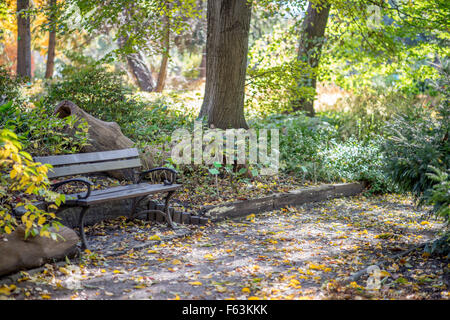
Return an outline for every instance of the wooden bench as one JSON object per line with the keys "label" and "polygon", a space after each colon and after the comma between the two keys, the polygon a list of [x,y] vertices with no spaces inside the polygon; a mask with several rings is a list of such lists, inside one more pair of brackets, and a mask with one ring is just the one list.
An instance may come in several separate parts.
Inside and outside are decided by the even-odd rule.
{"label": "wooden bench", "polygon": [[[82,242],[82,248],[88,248],[84,228],[84,220],[90,206],[107,202],[133,198],[133,203],[130,218],[133,219],[136,215],[136,209],[139,203],[150,195],[160,193],[168,193],[165,197],[165,205],[163,211],[157,210],[144,210],[137,214],[149,214],[155,211],[161,212],[170,226],[174,228],[173,222],[169,213],[169,201],[176,190],[181,187],[181,184],[176,184],[177,172],[170,168],[156,168],[145,171],[135,170],[142,167],[137,148],[100,152],[41,157],[36,157],[34,162],[39,162],[45,164],[50,164],[54,167],[48,171],[48,179],[77,175],[91,174],[119,170],[125,170],[132,178],[133,184],[108,188],[101,190],[91,190],[92,182],[85,178],[74,178],[55,183],[51,185],[52,191],[57,191],[61,186],[69,184],[77,184],[81,183],[87,187],[87,191],[79,193],[71,194],[66,195],[66,200],[58,209],[57,214],[69,207],[81,207],[79,218],[80,237]],[[157,172],[164,175],[162,183],[158,184],[152,183],[147,179],[149,175],[153,175]]]}

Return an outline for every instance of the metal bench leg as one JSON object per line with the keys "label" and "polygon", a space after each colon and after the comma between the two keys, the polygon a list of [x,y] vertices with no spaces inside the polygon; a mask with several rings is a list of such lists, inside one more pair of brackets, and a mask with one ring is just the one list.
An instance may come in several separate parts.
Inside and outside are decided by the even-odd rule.
{"label": "metal bench leg", "polygon": [[175,227],[172,221],[172,219],[169,213],[169,206],[168,206],[170,199],[174,193],[174,191],[169,191],[165,199],[165,204],[164,211],[166,218],[166,220],[172,229],[175,229]]}
{"label": "metal bench leg", "polygon": [[86,238],[84,230],[84,221],[85,215],[89,207],[83,207],[83,208],[80,213],[79,220],[79,231],[81,239],[82,245],[82,249],[89,249]]}
{"label": "metal bench leg", "polygon": [[129,216],[128,221],[130,221],[134,220],[136,216],[142,214],[142,212],[137,212],[138,207],[142,201],[143,201],[150,197],[148,196],[141,196],[143,197],[134,198],[133,201],[130,215]]}

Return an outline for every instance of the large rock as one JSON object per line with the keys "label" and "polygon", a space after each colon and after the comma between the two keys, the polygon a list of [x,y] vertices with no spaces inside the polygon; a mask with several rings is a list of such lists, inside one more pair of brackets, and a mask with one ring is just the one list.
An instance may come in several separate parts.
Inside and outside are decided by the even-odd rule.
{"label": "large rock", "polygon": [[60,227],[59,231],[49,228],[49,230],[58,234],[64,239],[58,238],[58,242],[49,238],[37,236],[31,237],[24,241],[24,235],[25,231],[23,227],[19,226],[14,232],[0,240],[0,276],[23,270],[39,267],[46,263],[63,259],[74,255],[77,251],[77,244],[79,239],[76,233],[71,229],[64,226]]}

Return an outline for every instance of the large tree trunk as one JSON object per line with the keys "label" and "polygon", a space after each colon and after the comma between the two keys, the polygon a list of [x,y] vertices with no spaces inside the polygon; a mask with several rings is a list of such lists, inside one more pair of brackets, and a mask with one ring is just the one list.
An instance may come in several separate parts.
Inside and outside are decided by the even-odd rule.
{"label": "large tree trunk", "polygon": [[[129,54],[126,57],[128,68],[135,82],[142,91],[150,92],[154,91],[155,87],[155,83],[153,78],[151,72],[147,66],[141,53],[139,51]],[[119,40],[119,47],[123,48],[127,40],[122,37]]]}
{"label": "large tree trunk", "polygon": [[295,99],[292,103],[293,111],[305,110],[308,116],[314,116],[314,101],[316,89],[317,72],[317,68],[319,64],[324,38],[325,31],[329,15],[331,4],[323,0],[316,3],[309,2],[306,16],[302,24],[299,43],[299,48],[297,60],[300,62],[306,62],[312,72],[307,72],[299,77],[297,80],[298,87],[309,87],[313,89],[314,93],[313,97]]}
{"label": "large tree trunk", "polygon": [[51,12],[49,17],[49,21],[51,26],[49,33],[48,52],[46,68],[45,78],[50,79],[53,75],[54,71],[55,59],[56,37],[55,13],[56,8],[56,0],[50,0],[50,8]]}
{"label": "large tree trunk", "polygon": [[199,117],[207,117],[209,125],[220,129],[235,128],[248,128],[243,113],[246,69],[247,65],[248,42],[251,14],[251,4],[246,0],[208,0],[207,17],[207,57],[205,95]]}
{"label": "large tree trunk", "polygon": [[17,60],[17,75],[20,77],[26,77],[31,78],[31,40],[30,23],[30,19],[29,15],[19,11],[29,9],[29,0],[17,0],[17,12],[20,12],[17,19],[18,33]]}
{"label": "large tree trunk", "polygon": [[[138,49],[137,51],[126,55],[128,69],[135,81],[138,86],[142,91],[151,92],[155,90],[155,82],[151,72],[147,66],[141,53]],[[123,24],[128,24],[130,17],[130,9],[126,8],[122,11],[123,17]],[[127,46],[128,38],[126,35],[119,38],[118,43],[119,46],[122,50],[126,44]]]}
{"label": "large tree trunk", "polygon": [[163,42],[164,50],[161,63],[160,70],[158,75],[158,79],[157,84],[155,91],[158,92],[162,92],[164,88],[167,76],[167,68],[169,59],[170,41],[170,24],[169,20],[166,16],[165,19],[165,28],[166,28],[164,37]]}

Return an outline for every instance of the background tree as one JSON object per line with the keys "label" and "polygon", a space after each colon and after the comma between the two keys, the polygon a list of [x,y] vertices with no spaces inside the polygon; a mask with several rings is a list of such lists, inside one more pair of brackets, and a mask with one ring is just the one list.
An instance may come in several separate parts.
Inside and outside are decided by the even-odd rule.
{"label": "background tree", "polygon": [[246,0],[208,0],[207,13],[207,55],[205,95],[199,116],[207,118],[209,125],[218,128],[248,128],[244,116],[244,99],[249,33],[251,17],[251,4]]}
{"label": "background tree", "polygon": [[158,92],[162,92],[164,88],[166,82],[167,74],[167,70],[169,58],[170,52],[169,54],[170,48],[170,20],[171,19],[166,16],[164,17],[165,27],[165,33],[162,40],[164,48],[162,54],[162,58],[156,87],[155,91]]}
{"label": "background tree", "polygon": [[[328,1],[320,0],[318,1],[310,1],[308,7],[307,11],[300,30],[300,34],[299,47],[297,59],[300,62],[306,63],[309,67],[310,71],[303,74],[299,74],[297,81],[299,87],[310,87],[314,92],[316,91],[317,73],[317,69],[319,65],[320,58],[324,41],[324,37],[331,5]],[[314,96],[312,97],[304,97],[296,99],[292,102],[292,107],[293,111],[303,110],[310,116],[314,116]]]}
{"label": "background tree", "polygon": [[17,32],[18,36],[17,47],[17,76],[31,78],[31,40],[30,21],[30,17],[28,12],[26,11],[30,9],[30,0],[17,0]]}
{"label": "background tree", "polygon": [[47,60],[46,67],[45,78],[50,78],[53,76],[55,63],[56,40],[56,11],[57,9],[56,4],[56,0],[49,0],[49,28],[50,26],[49,34],[48,47]]}
{"label": "background tree", "polygon": [[[125,34],[120,36],[118,40],[119,49],[123,50],[123,55],[125,55],[128,68],[133,78],[138,86],[142,91],[151,92],[155,90],[155,83],[151,71],[148,67],[142,54],[141,50],[139,48],[127,47],[127,44],[129,40],[129,32],[126,31]],[[122,12],[122,24],[125,25],[129,24],[130,20],[130,10],[134,10],[133,6],[131,9],[125,8]]]}

